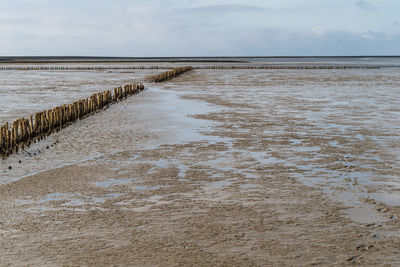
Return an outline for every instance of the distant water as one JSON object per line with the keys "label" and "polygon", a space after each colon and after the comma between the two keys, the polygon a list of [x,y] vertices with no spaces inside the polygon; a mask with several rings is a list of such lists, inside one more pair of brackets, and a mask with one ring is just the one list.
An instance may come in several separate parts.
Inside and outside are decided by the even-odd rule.
{"label": "distant water", "polygon": [[219,62],[265,64],[300,64],[304,65],[309,64],[321,64],[328,65],[337,64],[344,65],[348,64],[359,65],[368,65],[392,67],[400,67],[400,56],[358,56],[354,57],[350,56],[344,57],[0,57],[0,64],[15,63],[41,63],[45,62],[50,63],[77,63],[81,62],[94,63],[110,63],[114,62],[127,63],[131,63],[148,62],[152,63],[159,62],[181,63],[186,62]]}
{"label": "distant water", "polygon": [[282,58],[274,58],[258,57],[253,58],[241,58],[251,62],[275,63],[284,64],[325,64],[327,65],[334,64],[347,65],[345,64],[366,65],[376,65],[385,66],[400,67],[400,57],[314,57]]}
{"label": "distant water", "polygon": [[239,62],[246,63],[280,65],[366,65],[388,67],[400,67],[400,57],[394,57],[223,57],[195,58],[180,58],[181,61],[188,60],[210,61],[224,62],[222,61],[231,62]]}

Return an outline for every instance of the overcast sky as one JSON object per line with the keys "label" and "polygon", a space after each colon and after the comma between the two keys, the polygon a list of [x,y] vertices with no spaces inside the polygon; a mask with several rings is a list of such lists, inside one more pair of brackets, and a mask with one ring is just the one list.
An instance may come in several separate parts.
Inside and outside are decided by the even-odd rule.
{"label": "overcast sky", "polygon": [[43,55],[127,56],[231,56],[330,55],[400,55],[400,4],[399,0],[219,0],[58,0],[0,0],[0,55],[6,56]]}

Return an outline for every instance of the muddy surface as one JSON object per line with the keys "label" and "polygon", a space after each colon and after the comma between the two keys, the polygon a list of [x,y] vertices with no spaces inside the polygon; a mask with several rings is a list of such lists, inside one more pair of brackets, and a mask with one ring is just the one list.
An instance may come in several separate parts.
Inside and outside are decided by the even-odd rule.
{"label": "muddy surface", "polygon": [[[147,91],[63,130],[54,137],[60,143],[31,158],[15,155],[3,162],[3,183],[0,187],[0,265],[51,265],[62,266],[103,265],[172,266],[181,265],[222,266],[291,266],[395,265],[400,263],[398,252],[400,248],[399,150],[400,146],[399,91],[400,78],[395,70],[306,71],[227,70],[221,71],[195,70],[162,85],[150,85]],[[35,174],[21,179],[18,172],[38,165]],[[22,158],[22,166],[7,170],[6,165],[18,165]],[[49,170],[43,169],[47,161]]]}

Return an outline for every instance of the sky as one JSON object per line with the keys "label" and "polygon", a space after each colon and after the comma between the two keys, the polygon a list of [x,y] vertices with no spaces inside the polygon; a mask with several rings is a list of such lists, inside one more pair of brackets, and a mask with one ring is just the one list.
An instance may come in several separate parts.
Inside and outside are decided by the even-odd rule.
{"label": "sky", "polygon": [[333,56],[372,55],[400,55],[400,0],[212,0],[31,0],[0,0],[0,56],[121,56],[144,57],[177,56]]}

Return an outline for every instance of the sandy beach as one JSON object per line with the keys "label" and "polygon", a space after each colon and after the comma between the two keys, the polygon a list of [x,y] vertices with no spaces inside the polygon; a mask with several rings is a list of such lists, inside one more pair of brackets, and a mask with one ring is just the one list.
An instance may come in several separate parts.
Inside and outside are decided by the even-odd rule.
{"label": "sandy beach", "polygon": [[[400,165],[399,75],[397,69],[357,70],[216,70],[196,69],[165,83],[145,83],[146,90],[86,119],[79,121],[29,148],[29,152],[38,152],[33,158],[22,152],[0,162],[0,266],[320,266],[394,266],[400,263],[400,196]],[[146,76],[163,70],[136,70],[132,73],[112,72],[106,86],[118,82],[122,84],[130,79],[144,82]],[[73,96],[86,95],[99,81],[93,75],[93,82]],[[16,116],[35,110],[35,106],[18,112]],[[63,98],[56,95],[48,97],[58,103]]]}

